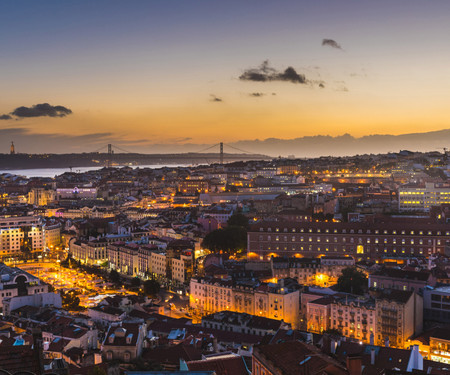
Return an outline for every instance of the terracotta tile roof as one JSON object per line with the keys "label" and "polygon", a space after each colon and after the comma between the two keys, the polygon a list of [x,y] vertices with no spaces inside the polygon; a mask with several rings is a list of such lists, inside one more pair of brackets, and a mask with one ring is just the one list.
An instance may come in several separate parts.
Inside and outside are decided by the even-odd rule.
{"label": "terracotta tile roof", "polygon": [[[103,344],[105,346],[136,346],[139,333],[139,329],[140,325],[139,323],[122,323],[122,326],[116,327],[118,326],[110,326],[106,335],[105,340]],[[127,344],[127,337],[132,338]]]}
{"label": "terracotta tile roof", "polygon": [[37,374],[41,373],[39,365],[38,357],[34,351],[30,346],[26,345],[27,346],[19,346],[5,347],[0,350],[0,369],[6,370],[12,373],[19,371],[29,371]]}
{"label": "terracotta tile roof", "polygon": [[191,346],[181,345],[183,344],[179,344],[174,346],[166,348],[161,347],[153,349],[146,349],[141,356],[145,359],[154,361],[163,364],[168,364],[178,366],[181,358],[182,359],[187,362],[188,361],[200,360],[202,356],[202,351]]}
{"label": "terracotta tile roof", "polygon": [[297,341],[279,343],[254,347],[253,355],[264,363],[269,363],[273,366],[279,369],[281,373],[288,375],[300,374],[307,371],[310,375],[328,373],[334,373],[345,374],[346,370],[335,360],[322,353],[316,347]]}
{"label": "terracotta tile roof", "polygon": [[426,270],[420,271],[412,271],[399,269],[387,268],[373,273],[374,276],[383,276],[391,278],[400,279],[414,280],[426,282],[429,278],[431,276],[431,272]]}
{"label": "terracotta tile roof", "polygon": [[248,371],[245,364],[243,358],[237,355],[232,356],[227,356],[223,358],[218,357],[218,358],[187,362],[187,366],[190,371],[214,371],[218,375],[248,375]]}

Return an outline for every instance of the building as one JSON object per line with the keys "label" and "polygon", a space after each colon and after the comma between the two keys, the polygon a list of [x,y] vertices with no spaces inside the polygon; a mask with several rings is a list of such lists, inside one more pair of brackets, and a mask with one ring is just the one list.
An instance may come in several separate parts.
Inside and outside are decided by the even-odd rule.
{"label": "building", "polygon": [[430,360],[435,361],[442,362],[450,365],[450,330],[448,327],[443,329],[436,329],[432,335],[430,335]]}
{"label": "building", "polygon": [[208,181],[200,179],[195,180],[193,179],[187,179],[178,183],[178,191],[182,193],[184,195],[195,195],[201,193],[206,193],[210,190],[209,183]]}
{"label": "building", "polygon": [[124,275],[135,277],[138,276],[139,264],[139,245],[132,243],[115,243],[108,245],[108,253],[109,267]]}
{"label": "building", "polygon": [[103,264],[108,261],[108,255],[107,242],[105,238],[102,238],[89,241],[74,241],[70,242],[69,246],[69,250],[72,256],[75,260],[79,261],[84,264],[95,265]]}
{"label": "building", "polygon": [[[62,301],[61,296],[57,293],[51,293],[41,292],[37,294],[32,294],[23,296],[7,297],[3,298],[3,316],[10,316],[11,312],[24,306],[45,307],[49,307],[62,308]],[[0,290],[0,297],[2,293]]]}
{"label": "building", "polygon": [[40,279],[16,267],[9,267],[2,263],[0,263],[0,308],[3,308],[3,300],[6,298],[12,298],[18,296],[25,296],[43,293],[48,293],[48,285],[40,281]]}
{"label": "building", "polygon": [[334,300],[331,306],[330,328],[335,329],[341,332],[343,336],[349,337],[367,343],[374,343],[376,332],[377,319],[376,314],[376,304],[374,299],[350,295],[346,295]]}
{"label": "building", "polygon": [[46,248],[51,250],[55,249],[61,245],[61,233],[62,225],[59,223],[56,223],[52,224],[45,224],[44,228],[45,232],[45,246]]}
{"label": "building", "polygon": [[307,324],[307,331],[317,333],[322,333],[330,329],[331,313],[331,306],[334,300],[332,296],[325,296],[320,298],[311,300],[307,304],[307,310],[306,314]]}
{"label": "building", "polygon": [[56,196],[58,200],[65,199],[93,199],[97,198],[98,192],[97,188],[81,188],[75,187],[73,188],[58,188],[56,191]]}
{"label": "building", "polygon": [[407,347],[407,340],[416,335],[422,332],[423,324],[423,298],[415,292],[389,289],[378,289],[372,293],[376,301],[375,305],[376,311],[376,322],[375,344],[382,346],[387,344],[398,348],[403,348]]}
{"label": "building", "polygon": [[412,185],[408,184],[399,187],[398,193],[399,211],[416,211],[429,212],[432,206],[437,206],[450,203],[450,184],[446,183],[439,183],[427,182],[422,185]]}
{"label": "building", "polygon": [[250,334],[264,336],[269,334],[273,335],[280,329],[291,329],[291,325],[283,321],[242,313],[227,311],[223,311],[202,317],[201,325],[205,328],[215,329],[246,334]]}
{"label": "building", "polygon": [[255,283],[246,285],[242,283],[235,283],[230,280],[207,278],[192,278],[190,282],[190,307],[201,315],[214,313],[226,310],[231,311],[241,312],[249,314],[283,321],[291,324],[293,328],[297,328],[299,321],[299,311],[300,293],[296,284],[289,283],[283,279],[275,283]]}
{"label": "building", "polygon": [[28,200],[27,198],[28,204],[30,204],[36,206],[46,206],[51,203],[55,201],[56,195],[55,191],[41,188],[32,188],[28,193]]}
{"label": "building", "polygon": [[299,341],[287,341],[285,342],[254,346],[252,360],[252,375],[296,375],[300,374],[317,375],[337,375],[352,374],[352,372],[348,372],[338,361],[321,352],[315,347]]}
{"label": "building", "polygon": [[274,278],[283,278],[288,277],[296,279],[299,284],[324,286],[325,287],[336,284],[339,277],[342,273],[342,270],[348,267],[354,266],[355,263],[353,257],[324,256],[320,258],[292,258],[272,257],[271,262],[272,274]]}
{"label": "building", "polygon": [[146,325],[137,323],[123,323],[119,326],[110,325],[102,345],[102,354],[105,360],[109,361],[116,360],[125,362],[129,362],[141,356],[144,345],[144,341],[146,334]]}
{"label": "building", "polygon": [[376,272],[369,275],[369,287],[385,289],[395,289],[407,291],[414,291],[421,294],[427,286],[434,286],[436,283],[436,279],[429,270],[413,271],[387,268]]}
{"label": "building", "polygon": [[19,217],[0,217],[0,258],[17,257],[21,256],[25,253],[29,253],[37,251],[43,251],[45,248],[45,230],[39,217],[35,216],[21,216]]}
{"label": "building", "polygon": [[445,323],[450,323],[450,286],[446,285],[447,286],[441,286],[434,288],[430,287],[424,289],[424,302],[424,315],[425,319]]}
{"label": "building", "polygon": [[272,256],[293,257],[351,256],[358,260],[369,259],[375,260],[390,257],[427,256],[438,253],[445,254],[446,243],[450,240],[450,229],[445,224],[397,223],[376,223],[304,222],[300,223],[286,222],[265,222],[253,225],[248,233],[248,257],[254,259],[269,260]]}
{"label": "building", "polygon": [[172,280],[175,285],[180,286],[185,285],[189,281],[191,277],[193,272],[193,267],[192,256],[189,252],[185,254],[181,254],[177,257],[172,258],[171,270]]}

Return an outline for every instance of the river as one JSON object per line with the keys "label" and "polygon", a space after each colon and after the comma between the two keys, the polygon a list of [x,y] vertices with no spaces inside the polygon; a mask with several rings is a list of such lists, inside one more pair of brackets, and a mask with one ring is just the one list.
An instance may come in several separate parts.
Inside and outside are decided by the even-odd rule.
{"label": "river", "polygon": [[[7,173],[27,177],[25,178],[38,177],[48,177],[52,178],[58,175],[60,175],[66,172],[71,172],[70,168],[39,168],[35,169],[27,169],[5,170],[0,170],[0,174]],[[166,167],[186,167],[190,165],[184,164],[172,164],[168,165],[160,164],[154,165],[147,165],[129,166],[132,168],[154,168],[154,169]],[[72,172],[80,173],[84,173],[84,172],[102,169],[103,167],[93,166],[95,167],[73,167]],[[116,168],[120,168],[124,166],[119,166]]]}

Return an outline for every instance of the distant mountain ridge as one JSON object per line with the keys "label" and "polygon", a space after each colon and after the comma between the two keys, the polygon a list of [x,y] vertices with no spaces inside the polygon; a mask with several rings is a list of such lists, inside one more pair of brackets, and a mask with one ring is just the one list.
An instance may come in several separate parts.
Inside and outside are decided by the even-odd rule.
{"label": "distant mountain ridge", "polygon": [[349,134],[334,137],[326,135],[308,136],[292,139],[286,139],[270,138],[263,140],[245,140],[232,143],[232,145],[254,153],[261,153],[274,156],[283,155],[283,156],[292,155],[299,157],[340,156],[347,156],[359,154],[382,153],[397,152],[403,149],[425,152],[426,151],[441,150],[445,147],[450,149],[450,129],[419,133],[413,133],[397,135],[382,134],[376,134],[359,137],[354,137]]}

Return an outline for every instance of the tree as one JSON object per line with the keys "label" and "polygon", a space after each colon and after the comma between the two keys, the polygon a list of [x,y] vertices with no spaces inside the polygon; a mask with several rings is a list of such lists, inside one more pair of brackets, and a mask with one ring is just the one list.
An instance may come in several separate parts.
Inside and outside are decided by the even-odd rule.
{"label": "tree", "polygon": [[131,281],[131,286],[135,287],[139,287],[141,285],[141,281],[138,277],[134,277]]}
{"label": "tree", "polygon": [[119,273],[115,270],[111,270],[109,277],[110,281],[116,284],[120,284],[121,282],[121,277]]}
{"label": "tree", "polygon": [[88,375],[107,375],[105,369],[99,366],[95,366],[93,369],[89,370]]}
{"label": "tree", "polygon": [[242,227],[248,230],[249,228],[249,222],[248,218],[244,215],[240,213],[235,213],[237,214],[234,214],[229,218],[227,222],[228,226],[237,226]]}
{"label": "tree", "polygon": [[344,292],[355,294],[363,294],[366,289],[367,291],[367,285],[368,281],[366,275],[362,272],[358,270],[354,267],[348,267],[343,270],[342,273],[337,282],[337,287],[339,291]]}
{"label": "tree", "polygon": [[247,247],[247,232],[244,227],[236,226],[228,226],[227,228],[215,230],[206,235],[203,241],[202,246],[212,251],[220,251],[228,253],[236,253],[245,250]]}
{"label": "tree", "polygon": [[80,308],[79,303],[80,305],[80,300],[76,293],[73,291],[64,292],[62,289],[60,292],[63,307],[66,308],[70,310],[79,310]]}
{"label": "tree", "polygon": [[143,285],[144,293],[146,295],[155,297],[159,292],[160,290],[160,285],[158,281],[154,279],[145,280]]}

